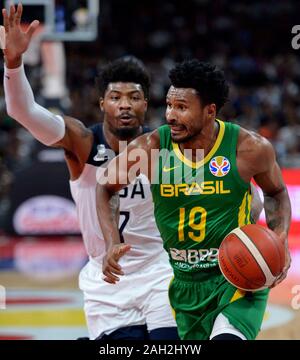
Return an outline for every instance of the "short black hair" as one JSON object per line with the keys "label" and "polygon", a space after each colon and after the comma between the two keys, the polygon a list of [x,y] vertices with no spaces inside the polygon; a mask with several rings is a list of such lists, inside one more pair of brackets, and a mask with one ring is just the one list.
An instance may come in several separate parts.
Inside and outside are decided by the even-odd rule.
{"label": "short black hair", "polygon": [[196,90],[202,102],[206,105],[215,102],[217,113],[228,100],[229,88],[223,72],[214,65],[207,62],[202,62],[196,59],[186,60],[176,65],[169,73],[169,77],[173,86],[177,88],[192,88]]}
{"label": "short black hair", "polygon": [[118,59],[109,63],[105,67],[100,68],[96,82],[99,92],[101,97],[104,97],[108,84],[112,82],[131,82],[135,83],[140,84],[143,90],[145,98],[148,99],[149,97],[150,80],[150,76],[148,72],[142,62],[138,59],[132,56],[127,56]]}

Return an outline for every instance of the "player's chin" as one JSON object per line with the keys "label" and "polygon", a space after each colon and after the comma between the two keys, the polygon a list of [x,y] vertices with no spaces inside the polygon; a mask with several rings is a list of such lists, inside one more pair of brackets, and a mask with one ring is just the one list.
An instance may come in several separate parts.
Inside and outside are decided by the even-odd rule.
{"label": "player's chin", "polygon": [[126,140],[129,138],[131,138],[138,135],[139,133],[140,125],[138,124],[134,125],[130,125],[118,126],[115,130],[114,132],[116,136],[120,139]]}
{"label": "player's chin", "polygon": [[170,128],[171,138],[173,142],[180,143],[185,142],[190,137],[188,132],[185,126],[171,126]]}
{"label": "player's chin", "polygon": [[184,132],[180,133],[179,132],[173,133],[171,131],[171,138],[173,142],[178,143],[182,143],[186,142],[189,138],[189,136],[187,136]]}

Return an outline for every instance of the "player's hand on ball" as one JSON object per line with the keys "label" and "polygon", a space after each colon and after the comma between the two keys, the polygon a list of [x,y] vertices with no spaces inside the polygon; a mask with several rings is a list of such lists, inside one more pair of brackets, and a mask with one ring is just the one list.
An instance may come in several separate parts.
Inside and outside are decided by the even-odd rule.
{"label": "player's hand on ball", "polygon": [[117,244],[110,248],[103,259],[103,267],[102,271],[105,276],[103,279],[107,282],[113,284],[120,280],[118,276],[115,275],[124,275],[124,273],[121,268],[121,267],[118,263],[119,259],[128,252],[131,248],[131,246],[127,244]]}
{"label": "player's hand on ball", "polygon": [[5,49],[3,49],[4,54],[7,60],[12,61],[16,59],[22,55],[27,49],[29,45],[32,36],[34,32],[39,26],[39,21],[35,20],[30,24],[25,32],[22,31],[21,26],[21,20],[23,9],[22,4],[19,4],[16,11],[14,4],[10,6],[10,10],[8,15],[6,8],[2,10],[4,29],[5,27]]}
{"label": "player's hand on ball", "polygon": [[287,276],[288,271],[291,265],[291,258],[288,246],[287,235],[286,233],[281,233],[279,236],[279,238],[285,246],[285,264],[282,272],[276,280],[271,287],[272,288],[276,286],[282,282]]}

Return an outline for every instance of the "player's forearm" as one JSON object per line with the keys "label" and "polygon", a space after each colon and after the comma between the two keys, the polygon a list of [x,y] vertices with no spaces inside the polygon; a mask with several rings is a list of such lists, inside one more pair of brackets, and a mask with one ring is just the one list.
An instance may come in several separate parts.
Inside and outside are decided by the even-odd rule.
{"label": "player's forearm", "polygon": [[287,235],[289,230],[291,218],[291,208],[290,201],[287,190],[284,188],[279,192],[274,195],[270,195],[264,194],[264,205],[266,216],[267,226],[278,234],[283,232]]}
{"label": "player's forearm", "polygon": [[251,216],[252,220],[256,223],[258,221],[261,211],[262,213],[263,208],[263,204],[261,200],[258,192],[254,185],[251,182],[251,191],[252,195],[251,208]]}
{"label": "player's forearm", "polygon": [[96,201],[97,215],[100,226],[104,237],[106,248],[107,249],[111,248],[114,245],[120,243],[120,238],[118,226],[119,212],[119,197],[118,193],[113,193],[109,192],[105,185],[101,185],[97,184],[96,195]]}
{"label": "player's forearm", "polygon": [[26,77],[23,65],[15,68],[9,68],[5,65],[4,78],[4,82],[5,98],[8,114],[31,132],[35,138],[46,145],[53,145],[64,137],[65,133],[65,125],[64,120],[60,117],[55,115],[35,102],[34,95],[30,85]]}

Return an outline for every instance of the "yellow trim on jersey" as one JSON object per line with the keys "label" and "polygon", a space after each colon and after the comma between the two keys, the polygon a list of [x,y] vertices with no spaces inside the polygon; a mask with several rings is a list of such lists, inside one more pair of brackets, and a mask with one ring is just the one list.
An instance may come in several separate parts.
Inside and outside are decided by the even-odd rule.
{"label": "yellow trim on jersey", "polygon": [[250,224],[250,217],[251,203],[252,197],[248,190],[244,196],[241,204],[239,208],[238,219],[238,226],[241,227],[247,224]]}
{"label": "yellow trim on jersey", "polygon": [[230,303],[231,303],[243,297],[244,297],[246,292],[242,290],[238,289],[237,289],[231,299],[230,298]]}
{"label": "yellow trim on jersey", "polygon": [[[172,314],[172,315],[175,321],[176,321],[176,313],[174,309],[171,305],[170,300],[169,301],[170,306]],[[174,276],[173,276],[170,281],[168,288],[168,293],[169,291],[170,287],[175,278]]]}
{"label": "yellow trim on jersey", "polygon": [[193,168],[198,168],[202,166],[210,160],[215,153],[219,147],[222,141],[225,131],[225,126],[224,122],[217,119],[216,119],[218,122],[220,127],[218,135],[216,141],[214,145],[210,151],[201,161],[195,162],[192,161],[186,158],[181,151],[178,144],[173,142],[172,143],[173,148],[174,152],[179,159],[181,161],[187,165]]}
{"label": "yellow trim on jersey", "polygon": [[252,194],[250,193],[248,193],[248,209],[247,220],[247,224],[250,224],[251,222],[251,208],[252,198]]}

